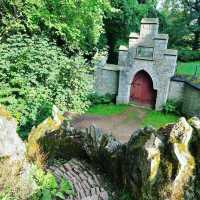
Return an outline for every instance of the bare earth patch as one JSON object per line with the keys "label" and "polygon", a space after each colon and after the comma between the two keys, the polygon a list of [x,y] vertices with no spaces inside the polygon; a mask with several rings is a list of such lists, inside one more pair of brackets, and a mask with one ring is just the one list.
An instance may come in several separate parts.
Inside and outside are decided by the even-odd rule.
{"label": "bare earth patch", "polygon": [[141,122],[142,122],[145,115],[146,115],[147,111],[146,109],[137,108],[137,107],[132,106],[122,113],[111,116],[98,116],[87,114],[85,114],[75,119],[72,123],[74,127],[79,128],[87,128],[92,125],[94,125],[97,127],[102,129],[102,131],[108,134],[112,134],[114,136],[119,140],[122,142],[127,142],[134,131],[141,126]]}

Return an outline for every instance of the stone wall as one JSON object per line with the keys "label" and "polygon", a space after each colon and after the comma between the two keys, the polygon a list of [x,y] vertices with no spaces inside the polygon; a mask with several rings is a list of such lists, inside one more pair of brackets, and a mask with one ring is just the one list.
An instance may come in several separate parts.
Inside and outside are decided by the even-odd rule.
{"label": "stone wall", "polygon": [[108,64],[102,68],[101,67],[97,68],[95,75],[95,80],[96,78],[95,84],[96,92],[100,95],[104,95],[108,93],[111,94],[117,95],[118,91],[119,79],[119,67],[115,65],[108,65]]}
{"label": "stone wall", "polygon": [[185,114],[189,116],[200,116],[200,88],[185,80],[180,78],[174,78],[171,80],[170,87],[168,96],[168,100],[172,100],[178,102],[182,102],[182,110],[183,114]]}
{"label": "stone wall", "polygon": [[188,84],[185,84],[183,99],[183,101],[182,112],[190,116],[196,116],[200,117],[200,90]]}
{"label": "stone wall", "polygon": [[168,97],[168,100],[181,101],[183,100],[184,89],[185,83],[182,81],[175,81],[171,80],[170,85]]}

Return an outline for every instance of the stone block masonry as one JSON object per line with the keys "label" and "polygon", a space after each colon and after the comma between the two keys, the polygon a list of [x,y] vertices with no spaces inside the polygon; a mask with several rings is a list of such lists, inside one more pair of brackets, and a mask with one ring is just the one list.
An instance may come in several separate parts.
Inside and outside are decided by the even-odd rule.
{"label": "stone block masonry", "polygon": [[190,117],[192,116],[196,116],[200,117],[200,85],[192,83],[192,82],[180,77],[173,77],[170,83],[170,88],[168,96],[168,100],[172,100],[176,102],[180,102],[182,105],[181,109],[182,113]]}
{"label": "stone block masonry", "polygon": [[[177,55],[177,51],[173,50],[167,49],[168,39],[169,39],[167,34],[159,34],[158,31],[159,26],[159,22],[157,18],[144,18],[141,22],[141,26],[140,33],[131,33],[129,37],[129,47],[121,46],[119,52],[118,65],[112,67],[112,72],[107,72],[109,71],[108,66],[105,62],[100,66],[97,67],[96,74],[96,89],[97,93],[101,94],[110,93],[117,95],[117,103],[122,104],[120,103],[127,104],[131,101],[136,102],[136,99],[140,103],[144,103],[146,100],[153,107],[157,110],[161,110],[163,105],[166,103],[169,91],[170,81],[171,77],[174,76],[175,71],[176,67]],[[139,73],[143,73],[143,77],[139,81],[135,79]],[[144,79],[149,76],[151,80]],[[119,78],[116,74],[117,70],[118,72]],[[142,99],[145,97],[147,99]]]}

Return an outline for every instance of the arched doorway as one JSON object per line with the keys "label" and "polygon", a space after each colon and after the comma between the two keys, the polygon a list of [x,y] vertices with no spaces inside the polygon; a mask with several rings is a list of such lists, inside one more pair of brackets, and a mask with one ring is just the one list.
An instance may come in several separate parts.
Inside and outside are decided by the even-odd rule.
{"label": "arched doorway", "polygon": [[156,106],[155,105],[156,99],[156,90],[153,89],[153,83],[151,78],[149,74],[146,72],[142,70],[137,73],[134,78],[131,85],[130,97],[130,101],[133,101],[140,104],[145,105],[149,105],[152,107]]}

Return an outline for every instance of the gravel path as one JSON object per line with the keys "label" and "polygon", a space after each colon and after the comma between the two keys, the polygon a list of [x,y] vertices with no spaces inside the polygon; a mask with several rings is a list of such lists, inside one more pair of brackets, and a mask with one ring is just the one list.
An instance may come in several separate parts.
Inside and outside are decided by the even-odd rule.
{"label": "gravel path", "polygon": [[86,128],[90,126],[91,125],[95,125],[103,130],[103,132],[108,133],[106,134],[111,134],[116,137],[116,138],[122,142],[127,142],[134,131],[141,126],[141,123],[147,111],[144,109],[139,108],[135,106],[131,107],[126,111],[120,114],[112,116],[104,117],[106,116],[98,116],[90,115],[86,114],[78,117],[72,122],[72,125],[77,128]]}

